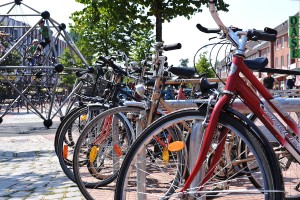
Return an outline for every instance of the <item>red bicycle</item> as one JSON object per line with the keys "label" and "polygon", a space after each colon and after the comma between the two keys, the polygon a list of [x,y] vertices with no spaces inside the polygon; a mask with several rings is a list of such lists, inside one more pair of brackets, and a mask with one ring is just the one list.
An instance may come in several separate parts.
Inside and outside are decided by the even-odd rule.
{"label": "red bicycle", "polygon": [[[291,117],[253,74],[251,70],[260,70],[265,68],[268,62],[267,58],[259,58],[252,60],[245,60],[246,41],[253,40],[275,41],[277,32],[267,27],[264,31],[235,29],[226,27],[217,14],[214,1],[210,1],[209,6],[212,16],[220,29],[208,29],[198,25],[199,29],[208,33],[214,33],[221,32],[236,48],[226,85],[224,90],[218,94],[211,97],[207,103],[200,104],[198,109],[187,109],[171,113],[157,120],[148,127],[132,145],[124,160],[120,170],[116,187],[115,199],[204,199],[208,198],[229,199],[284,199],[286,194],[289,199],[300,199],[295,188],[288,187],[283,180],[282,169],[277,160],[290,157],[290,164],[299,167],[300,155],[299,128],[295,120]],[[157,134],[171,130],[179,136],[180,140],[170,142],[167,146],[169,153],[168,163],[163,162],[163,148],[161,152],[162,157],[153,160],[149,152],[154,148],[153,139]],[[231,107],[236,98],[241,99],[244,103],[272,134],[278,143],[275,148],[254,122]],[[179,126],[183,123],[190,126],[191,131],[186,130],[186,126]],[[299,181],[298,177],[293,177],[295,184]]]}

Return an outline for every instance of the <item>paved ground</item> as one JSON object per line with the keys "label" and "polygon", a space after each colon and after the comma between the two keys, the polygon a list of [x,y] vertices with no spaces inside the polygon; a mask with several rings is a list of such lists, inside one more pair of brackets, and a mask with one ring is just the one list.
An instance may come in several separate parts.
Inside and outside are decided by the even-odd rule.
{"label": "paved ground", "polygon": [[2,124],[0,124],[0,200],[29,199],[84,199],[77,187],[77,186],[66,177],[61,169],[57,158],[55,154],[53,144],[55,131],[59,123],[58,119],[54,119],[54,125],[48,129],[43,126],[43,120],[38,117],[34,114],[28,114],[24,112],[20,114],[11,114],[4,116]]}
{"label": "paved ground", "polygon": [[[58,199],[62,200],[67,199],[84,199],[76,185],[67,178],[61,169],[57,158],[54,151],[53,141],[56,130],[59,123],[59,119],[54,119],[54,124],[48,129],[44,127],[43,120],[38,117],[34,114],[27,114],[25,111],[18,114],[11,113],[3,117],[3,121],[0,125],[0,200],[21,200],[34,199],[38,200],[43,199]],[[297,172],[297,178],[299,173]]]}

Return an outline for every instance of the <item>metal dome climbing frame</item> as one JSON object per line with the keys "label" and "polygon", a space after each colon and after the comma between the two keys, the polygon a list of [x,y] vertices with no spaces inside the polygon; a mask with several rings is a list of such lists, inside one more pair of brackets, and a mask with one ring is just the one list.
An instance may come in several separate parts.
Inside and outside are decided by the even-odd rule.
{"label": "metal dome climbing frame", "polygon": [[[0,108],[0,123],[2,123],[4,116],[9,113],[12,108],[19,108],[24,106],[44,120],[44,124],[48,129],[52,124],[53,118],[59,114],[61,118],[69,111],[75,102],[74,94],[80,90],[83,84],[77,79],[72,91],[68,94],[62,94],[62,91],[57,91],[60,86],[60,78],[73,72],[86,70],[81,68],[67,68],[58,63],[60,54],[68,47],[73,57],[72,62],[76,66],[75,59],[76,55],[87,69],[88,63],[75,45],[67,31],[65,23],[59,23],[53,19],[48,11],[40,12],[25,4],[20,0],[16,0],[0,5],[0,9],[7,8],[6,14],[0,14]],[[42,20],[48,29],[48,34],[50,37],[45,46],[44,38],[37,30],[42,27],[39,24]],[[39,54],[29,55],[29,49],[35,40],[41,41],[39,43],[43,48],[39,49]],[[17,13],[13,11],[23,7],[31,13]],[[30,17],[34,18],[29,20],[34,24],[30,26],[26,19]]]}

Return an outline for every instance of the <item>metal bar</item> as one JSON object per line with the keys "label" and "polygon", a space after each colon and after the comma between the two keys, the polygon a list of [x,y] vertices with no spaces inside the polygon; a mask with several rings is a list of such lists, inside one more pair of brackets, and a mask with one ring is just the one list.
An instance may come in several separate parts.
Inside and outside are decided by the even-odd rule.
{"label": "metal bar", "polygon": [[[11,12],[11,11],[15,6],[17,4],[14,4],[11,8],[7,13],[7,14]],[[0,22],[1,25],[3,21],[4,21],[5,17],[3,17]],[[9,4],[11,4],[10,2]],[[8,5],[8,4],[7,3],[7,5]]]}
{"label": "metal bar", "polygon": [[[187,100],[167,100],[165,101],[168,105],[176,110],[180,109],[189,108],[198,108],[198,105],[200,105],[207,102],[207,100],[203,99],[189,99]],[[300,98],[284,98],[278,97],[280,98],[276,98],[276,99],[281,106],[288,112],[300,112]],[[243,114],[246,114],[251,113],[250,109],[242,102],[239,100],[235,100],[231,107],[236,110]],[[161,106],[160,109],[164,109]],[[261,101],[264,102],[264,100]]]}
{"label": "metal bar", "polygon": [[34,109],[39,116],[44,120],[46,120],[44,116],[40,113],[28,99],[29,98],[25,98],[27,97],[21,92],[20,91],[18,88],[16,88],[14,84],[13,84],[8,80],[7,80],[5,76],[0,73],[0,77],[1,75],[13,89],[32,107],[32,109]]}
{"label": "metal bar", "polygon": [[[53,66],[0,66],[0,69],[55,69],[55,67]],[[70,67],[66,68],[68,67],[64,68],[65,71],[87,71],[87,69],[81,68],[68,68]]]}
{"label": "metal bar", "polygon": [[[58,56],[58,53],[57,52],[55,47],[54,49],[55,45],[55,44],[52,40],[52,38],[48,38],[51,39],[50,42],[49,47],[50,45],[50,50],[49,54],[51,51],[51,49],[54,53],[55,58],[59,57]],[[46,21],[46,22],[48,30],[48,36],[51,37],[52,37],[50,28],[49,24],[49,20],[50,22],[55,28],[57,31],[59,33],[60,32],[58,28],[54,26],[54,24],[55,23],[51,21],[51,19],[47,20]],[[57,41],[59,35],[58,33],[57,38],[54,40]]]}
{"label": "metal bar", "polygon": [[[20,101],[18,100],[22,97],[21,96],[20,94],[12,103],[7,106],[5,112],[0,116],[3,117],[4,117],[9,111],[13,106],[14,103],[18,101]],[[22,92],[23,95],[29,88],[29,86],[27,86]]]}
{"label": "metal bar", "polygon": [[28,16],[42,16],[39,14],[0,14],[0,18],[2,15],[3,17],[16,16],[21,16],[19,17]]}
{"label": "metal bar", "polygon": [[[27,26],[0,26],[0,28],[28,28],[32,27],[29,25]],[[52,26],[49,27],[54,28]]]}
{"label": "metal bar", "polygon": [[[56,116],[56,115],[59,111],[71,98],[74,94],[75,92],[76,94],[77,90],[80,90],[83,84],[82,80],[81,82],[80,82],[75,86],[77,87],[74,87],[72,91],[68,96],[61,104],[59,109],[57,109],[57,110],[53,115],[53,117]],[[69,110],[70,109],[67,109],[67,113]],[[72,105],[67,105],[70,106]],[[74,104],[74,101],[73,102]]]}
{"label": "metal bar", "polygon": [[[54,85],[52,89],[51,102],[48,113],[48,118],[46,119],[51,119],[51,114],[52,110],[56,95],[56,90],[59,77],[58,73],[55,73],[55,81]],[[50,80],[52,83],[52,76]]]}
{"label": "metal bar", "polygon": [[16,5],[14,3],[16,2],[11,2],[9,3],[8,3],[0,5],[0,7],[1,7],[8,5],[12,4]]}
{"label": "metal bar", "polygon": [[65,41],[68,41],[70,45],[73,49],[74,51],[77,55],[84,63],[86,66],[87,67],[89,67],[89,65],[83,56],[77,48],[76,46],[69,35],[66,31],[67,30],[63,30],[65,35],[66,36],[68,40]]}

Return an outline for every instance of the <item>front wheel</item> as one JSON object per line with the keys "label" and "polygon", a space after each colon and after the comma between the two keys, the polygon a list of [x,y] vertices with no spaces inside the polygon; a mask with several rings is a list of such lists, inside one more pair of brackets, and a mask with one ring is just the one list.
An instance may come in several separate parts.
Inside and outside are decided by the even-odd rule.
{"label": "front wheel", "polygon": [[[198,154],[201,145],[195,147],[195,144],[201,144],[201,139],[196,143],[190,144],[194,140],[185,141],[184,139],[189,137],[177,137],[183,139],[182,143],[174,144],[173,140],[167,145],[169,150],[169,158],[163,158],[165,154],[164,149],[160,147],[161,151],[155,153],[163,156],[155,157],[151,154],[156,144],[154,138],[166,130],[172,129],[179,134],[190,134],[196,131],[201,135],[201,129],[204,135],[206,133],[202,123],[205,117],[206,108],[198,110],[184,110],[175,112],[161,118],[149,126],[133,144],[127,154],[124,160],[119,173],[115,194],[115,200],[134,198],[139,199],[203,199],[207,198],[230,199],[283,199],[284,193],[280,170],[277,162],[274,162],[275,156],[269,145],[264,145],[254,132],[242,122],[231,115],[225,113],[221,113],[209,150],[204,163],[195,177],[189,176]],[[257,166],[251,169],[251,176],[255,176],[257,181],[259,178],[261,185],[261,189],[258,189],[253,185],[242,167],[242,163],[248,163],[248,166]],[[247,146],[247,159],[244,159],[245,152],[238,152],[238,141],[243,141]],[[182,189],[186,181],[192,178],[192,184],[185,190]],[[181,157],[189,155],[188,159]],[[183,153],[187,148],[188,154]],[[188,162],[182,162],[182,160],[188,160]]]}

